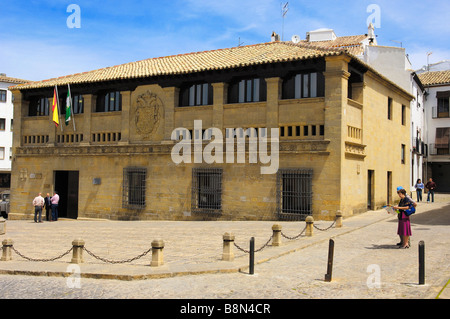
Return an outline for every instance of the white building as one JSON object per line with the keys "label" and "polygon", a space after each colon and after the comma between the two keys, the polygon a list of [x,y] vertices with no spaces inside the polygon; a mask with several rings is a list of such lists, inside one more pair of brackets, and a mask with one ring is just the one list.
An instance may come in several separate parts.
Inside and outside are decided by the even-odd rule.
{"label": "white building", "polygon": [[426,163],[426,171],[427,179],[431,177],[437,184],[436,192],[450,192],[450,116],[449,112],[450,96],[450,70],[442,71],[425,72],[418,75],[426,90],[425,109],[425,117],[427,133],[425,139],[428,146],[428,155]]}
{"label": "white building", "polygon": [[8,88],[10,86],[17,84],[29,82],[29,81],[8,77],[4,73],[0,73],[0,190],[8,189],[10,186],[11,164],[12,137],[13,119],[13,110],[12,95]]}

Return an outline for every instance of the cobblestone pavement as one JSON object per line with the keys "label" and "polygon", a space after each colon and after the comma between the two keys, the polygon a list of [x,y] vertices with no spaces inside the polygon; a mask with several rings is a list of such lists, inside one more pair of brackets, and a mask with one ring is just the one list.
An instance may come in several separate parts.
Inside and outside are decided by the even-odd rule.
{"label": "cobblestone pavement", "polygon": [[[420,203],[417,212],[412,218],[411,249],[397,249],[397,219],[384,210],[372,211],[346,219],[342,228],[331,228],[325,231],[315,229],[312,237],[301,236],[295,240],[284,239],[281,247],[268,246],[256,253],[255,275],[248,274],[248,254],[235,248],[235,262],[221,261],[222,247],[222,234],[233,231],[238,245],[247,249],[249,237],[255,236],[256,249],[266,243],[272,234],[271,226],[275,223],[282,224],[282,233],[294,237],[305,228],[305,222],[187,222],[149,221],[133,222],[78,220],[63,220],[38,224],[31,221],[7,221],[7,232],[0,239],[12,238],[16,249],[24,255],[33,258],[52,258],[68,250],[74,238],[83,238],[87,248],[106,259],[121,260],[133,257],[148,249],[152,240],[159,238],[164,239],[164,266],[149,268],[150,254],[128,264],[108,264],[84,253],[85,263],[79,265],[81,274],[80,280],[69,270],[71,254],[53,262],[34,262],[26,260],[14,253],[12,261],[0,261],[0,298],[72,299],[135,298],[231,299],[364,298],[372,299],[411,298],[450,298],[449,288],[443,289],[450,277],[450,196],[442,196],[440,201],[432,204]],[[418,244],[422,239],[425,243],[426,267],[426,285],[418,285]],[[332,282],[323,281],[327,268],[328,245],[331,237],[335,244]],[[315,221],[318,228],[326,228],[331,225],[331,221]],[[102,278],[132,279],[128,280],[106,279]]]}

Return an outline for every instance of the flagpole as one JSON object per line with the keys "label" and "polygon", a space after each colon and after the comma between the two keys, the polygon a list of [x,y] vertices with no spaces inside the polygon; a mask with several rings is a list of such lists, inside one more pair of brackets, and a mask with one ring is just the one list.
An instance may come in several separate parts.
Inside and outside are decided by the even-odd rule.
{"label": "flagpole", "polygon": [[70,102],[70,107],[71,117],[73,117],[73,123],[74,133],[76,130],[75,119],[73,109],[72,97],[71,95],[70,86],[68,83],[68,87],[69,97],[71,104]]}

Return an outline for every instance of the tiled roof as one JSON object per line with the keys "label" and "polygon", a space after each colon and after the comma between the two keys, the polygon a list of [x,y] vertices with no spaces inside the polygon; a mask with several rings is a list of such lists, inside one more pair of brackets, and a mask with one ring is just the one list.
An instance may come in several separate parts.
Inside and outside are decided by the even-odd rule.
{"label": "tiled roof", "polygon": [[418,75],[420,80],[424,86],[438,85],[441,84],[450,84],[450,70],[445,70],[447,71],[441,71],[427,72],[419,74]]}
{"label": "tiled roof", "polygon": [[291,61],[342,54],[344,51],[338,48],[333,48],[317,45],[317,43],[309,44],[302,43],[294,44],[291,42],[270,42],[259,44],[184,54],[148,59],[100,69],[61,77],[18,85],[13,89],[27,89],[51,87],[58,85],[89,83],[123,79],[143,78],[155,76],[185,74],[213,70],[228,69],[261,64]]}
{"label": "tiled roof", "polygon": [[0,82],[8,83],[12,83],[17,84],[30,82],[31,81],[15,78],[9,77],[4,75],[0,75]]}
{"label": "tiled roof", "polygon": [[[339,48],[344,49],[348,52],[352,54],[357,56],[363,54],[364,48],[362,42],[367,39],[367,35],[358,35],[354,36],[344,36],[338,37],[334,40],[322,41],[317,41],[311,42],[312,45],[320,47],[329,48]],[[302,43],[311,43],[305,40],[299,42]]]}

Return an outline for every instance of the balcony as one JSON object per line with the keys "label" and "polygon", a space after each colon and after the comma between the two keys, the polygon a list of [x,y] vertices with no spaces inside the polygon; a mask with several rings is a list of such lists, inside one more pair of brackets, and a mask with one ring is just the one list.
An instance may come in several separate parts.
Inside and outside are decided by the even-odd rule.
{"label": "balcony", "polygon": [[440,118],[450,118],[449,112],[449,108],[447,107],[439,107],[436,106],[432,107],[432,117],[433,119]]}
{"label": "balcony", "polygon": [[[429,149],[430,155],[438,155],[436,156],[443,155],[450,155],[450,143],[447,145],[437,144],[439,145],[432,143],[434,144],[429,144]],[[439,147],[436,147],[437,146]]]}

